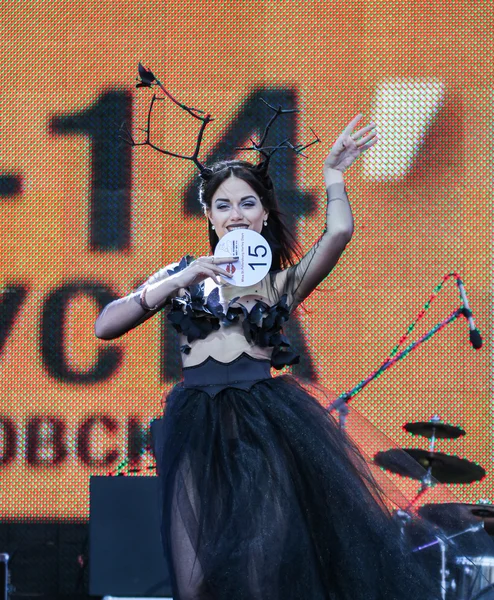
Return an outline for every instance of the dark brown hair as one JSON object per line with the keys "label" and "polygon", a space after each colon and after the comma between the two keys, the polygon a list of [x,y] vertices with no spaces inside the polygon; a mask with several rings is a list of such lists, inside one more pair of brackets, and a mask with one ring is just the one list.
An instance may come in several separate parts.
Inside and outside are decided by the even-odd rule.
{"label": "dark brown hair", "polygon": [[[230,160],[215,163],[210,169],[211,172],[206,179],[201,179],[199,190],[199,200],[204,209],[211,209],[212,197],[219,186],[227,179],[233,175],[249,184],[259,197],[263,206],[268,213],[267,226],[263,227],[261,233],[270,245],[273,256],[271,271],[275,271],[294,264],[294,258],[299,257],[299,247],[295,238],[285,224],[285,218],[277,203],[272,181],[268,174],[262,167],[240,160]],[[212,253],[214,251],[219,239],[208,218],[208,232]]]}

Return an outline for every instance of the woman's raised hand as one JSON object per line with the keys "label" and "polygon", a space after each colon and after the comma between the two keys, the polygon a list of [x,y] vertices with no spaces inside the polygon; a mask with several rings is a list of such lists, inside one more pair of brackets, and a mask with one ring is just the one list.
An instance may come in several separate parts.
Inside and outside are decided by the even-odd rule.
{"label": "woman's raised hand", "polygon": [[218,285],[223,283],[219,276],[231,278],[231,274],[218,265],[231,263],[236,261],[239,257],[219,257],[209,256],[207,257],[201,257],[195,260],[189,265],[175,276],[175,280],[179,287],[183,288],[200,283],[209,277]]}
{"label": "woman's raised hand", "polygon": [[359,114],[352,119],[343,132],[338,138],[333,146],[324,163],[324,170],[334,169],[343,172],[350,167],[357,158],[377,142],[377,133],[375,130],[375,124],[371,123],[364,127],[355,131],[356,126],[361,120],[363,116]]}

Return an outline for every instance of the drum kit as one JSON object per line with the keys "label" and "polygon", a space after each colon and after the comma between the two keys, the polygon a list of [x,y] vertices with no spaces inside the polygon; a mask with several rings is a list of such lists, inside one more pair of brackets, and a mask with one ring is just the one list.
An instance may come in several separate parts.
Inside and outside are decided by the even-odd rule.
{"label": "drum kit", "polygon": [[[456,546],[458,540],[467,538],[467,534],[484,529],[488,533],[494,536],[494,505],[487,500],[482,500],[479,504],[457,503],[453,502],[447,503],[424,504],[417,511],[420,516],[437,527],[441,534],[433,540],[416,547],[414,551],[419,552],[436,545],[440,552],[440,563],[439,570],[442,600],[494,600],[494,556],[449,555]],[[465,435],[465,431],[460,427],[445,423],[435,415],[430,421],[404,424],[404,429],[409,433],[430,439],[429,450],[411,448],[395,449],[379,452],[374,456],[374,462],[383,469],[419,481],[421,486],[415,497],[406,509],[396,511],[403,535],[411,520],[410,510],[429,489],[437,484],[470,484],[485,477],[485,471],[480,465],[459,457],[436,451],[436,440],[441,439],[456,439]]]}

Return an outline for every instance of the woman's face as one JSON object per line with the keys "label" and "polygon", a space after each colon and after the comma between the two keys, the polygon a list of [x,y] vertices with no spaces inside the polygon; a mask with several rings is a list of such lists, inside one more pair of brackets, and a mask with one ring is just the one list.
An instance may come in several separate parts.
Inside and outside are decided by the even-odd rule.
{"label": "woman's face", "polygon": [[268,218],[268,213],[264,208],[259,197],[250,185],[242,179],[235,177],[233,174],[219,186],[212,197],[211,208],[205,211],[210,221],[214,225],[216,234],[220,239],[227,233],[239,228],[248,228],[260,233],[262,229],[264,220]]}

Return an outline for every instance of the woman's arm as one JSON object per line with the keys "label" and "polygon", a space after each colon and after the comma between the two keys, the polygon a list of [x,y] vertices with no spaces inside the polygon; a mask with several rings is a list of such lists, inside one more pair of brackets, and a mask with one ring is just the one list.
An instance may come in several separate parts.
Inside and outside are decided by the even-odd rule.
{"label": "woman's arm", "polygon": [[210,276],[219,286],[222,277],[230,278],[231,276],[221,265],[231,262],[232,258],[217,258],[211,257],[200,257],[181,270],[170,275],[168,271],[174,269],[175,265],[167,266],[156,273],[134,292],[123,298],[113,301],[105,307],[98,317],[95,323],[95,334],[98,338],[110,340],[120,336],[147,320],[167,304],[173,296],[183,296],[183,288],[202,282]]}
{"label": "woman's arm", "polygon": [[372,123],[357,131],[353,131],[363,115],[357,115],[348,125],[335,143],[325,161],[323,170],[328,202],[326,216],[326,227],[324,233],[318,241],[296,266],[287,269],[284,284],[285,289],[291,296],[293,304],[296,305],[309,295],[313,290],[331,271],[337,263],[341,255],[352,236],[354,227],[352,211],[345,190],[343,173],[357,158],[377,141],[375,127]]}
{"label": "woman's arm", "polygon": [[[95,334],[98,338],[110,340],[120,336],[147,320],[156,313],[158,309],[165,305],[168,299],[177,293],[179,289],[174,275],[169,276],[167,271],[172,267],[166,267],[156,273],[134,292],[107,305],[100,314],[95,323]],[[145,297],[144,302],[141,301],[143,290],[145,290]],[[146,305],[152,309],[144,308]]]}
{"label": "woman's arm", "polygon": [[287,273],[287,282],[292,291],[291,295],[295,304],[299,303],[309,295],[314,289],[334,268],[353,234],[353,217],[350,205],[345,190],[344,181],[341,172],[336,171],[325,174],[327,196],[326,225],[323,235],[302,259],[299,263],[290,269],[291,273]]}

